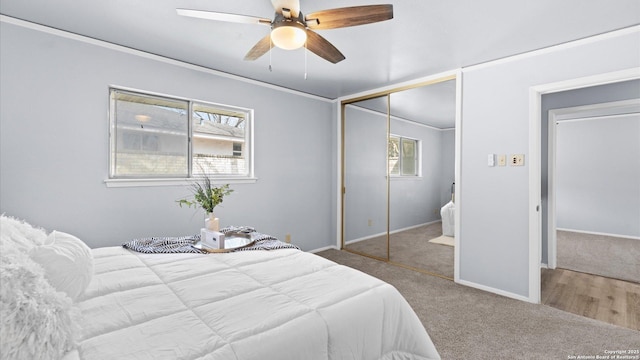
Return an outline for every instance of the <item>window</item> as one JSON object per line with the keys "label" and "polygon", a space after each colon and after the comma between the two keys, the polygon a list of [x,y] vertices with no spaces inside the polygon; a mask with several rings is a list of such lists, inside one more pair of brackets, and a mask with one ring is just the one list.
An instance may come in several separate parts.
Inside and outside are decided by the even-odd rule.
{"label": "window", "polygon": [[390,135],[389,140],[388,156],[389,166],[389,174],[392,176],[419,176],[419,141],[395,135]]}
{"label": "window", "polygon": [[236,156],[242,156],[242,143],[234,143],[233,146],[233,155]]}
{"label": "window", "polygon": [[121,179],[187,178],[204,174],[214,177],[227,179],[252,177],[252,160],[250,156],[252,114],[251,110],[203,102],[142,93],[112,88],[110,92],[110,120],[111,124],[110,141],[110,179]]}

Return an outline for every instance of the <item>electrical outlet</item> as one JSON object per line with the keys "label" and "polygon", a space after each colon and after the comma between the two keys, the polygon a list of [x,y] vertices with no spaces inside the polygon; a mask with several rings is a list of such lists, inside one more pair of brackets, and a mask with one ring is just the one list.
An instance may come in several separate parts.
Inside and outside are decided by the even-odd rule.
{"label": "electrical outlet", "polygon": [[524,154],[515,154],[510,156],[510,165],[513,166],[524,166]]}
{"label": "electrical outlet", "polygon": [[371,227],[372,225],[372,220],[370,219],[368,219],[368,226]]}
{"label": "electrical outlet", "polygon": [[285,237],[285,242],[287,243],[291,243],[291,236],[290,234],[286,234]]}
{"label": "electrical outlet", "polygon": [[435,215],[439,214],[439,209],[434,209],[434,214],[437,214]]}

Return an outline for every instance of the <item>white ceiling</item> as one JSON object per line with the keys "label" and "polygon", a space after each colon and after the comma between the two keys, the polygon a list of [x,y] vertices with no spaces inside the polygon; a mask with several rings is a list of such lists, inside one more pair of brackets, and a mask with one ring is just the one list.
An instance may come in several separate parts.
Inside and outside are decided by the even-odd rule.
{"label": "white ceiling", "polygon": [[254,62],[242,60],[248,50],[269,31],[269,27],[249,24],[228,23],[178,16],[175,8],[188,8],[272,18],[274,11],[269,0],[212,1],[208,0],[55,0],[0,0],[0,13],[12,17],[236,75],[331,99],[488,61],[640,24],[640,0],[454,0],[444,1],[408,0],[300,1],[302,13],[348,6],[391,3],[394,7],[394,20],[348,28],[317,31],[346,55],[346,60],[333,65],[311,53],[307,54],[307,79],[305,79],[305,49],[289,51],[274,49],[271,54],[272,72],[268,70],[270,58],[269,53]]}
{"label": "white ceiling", "polygon": [[388,106],[390,109],[390,114],[396,118],[428,125],[440,129],[450,129],[455,127],[456,100],[456,80],[448,80],[417,88],[413,88],[396,92],[390,94],[388,102],[385,96],[359,101],[353,104],[353,105],[374,111],[386,115]]}

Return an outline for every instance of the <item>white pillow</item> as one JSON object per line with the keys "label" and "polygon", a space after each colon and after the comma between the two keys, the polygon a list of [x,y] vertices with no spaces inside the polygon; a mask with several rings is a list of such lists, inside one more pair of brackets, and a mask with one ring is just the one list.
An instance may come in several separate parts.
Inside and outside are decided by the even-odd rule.
{"label": "white pillow", "polygon": [[59,359],[66,353],[74,348],[79,330],[79,311],[65,294],[57,291],[45,280],[42,268],[25,253],[17,251],[10,254],[0,252],[0,320],[0,347],[3,359]]}
{"label": "white pillow", "polygon": [[20,251],[27,254],[31,248],[44,244],[47,237],[46,233],[43,229],[35,227],[22,220],[7,216],[3,214],[0,217],[0,233],[2,240],[3,251]]}
{"label": "white pillow", "polygon": [[89,247],[83,242],[74,236],[63,232],[53,231],[46,240],[44,245],[34,247],[29,254],[34,261],[42,266],[45,272],[45,277],[54,288],[65,293],[74,301],[81,295],[82,295],[92,279],[94,268],[92,253]]}

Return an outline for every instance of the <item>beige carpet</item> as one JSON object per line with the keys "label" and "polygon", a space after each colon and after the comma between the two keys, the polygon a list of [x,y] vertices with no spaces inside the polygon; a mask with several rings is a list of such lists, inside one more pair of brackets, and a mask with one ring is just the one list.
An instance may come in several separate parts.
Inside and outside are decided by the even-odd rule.
{"label": "beige carpet", "polygon": [[[442,227],[440,222],[422,226],[393,234],[390,235],[389,250],[389,258],[391,262],[399,263],[453,279],[454,275],[454,248],[450,246],[445,246],[438,244],[430,243],[429,240],[436,238],[442,235]],[[350,244],[346,246],[347,249],[366,254],[375,256],[386,259],[387,247],[386,235],[375,238]]]}
{"label": "beige carpet", "polygon": [[[451,281],[413,271],[369,258],[338,250],[327,250],[316,254],[341,264],[352,267],[388,282],[399,290],[415,311],[432,339],[443,360],[496,360],[509,359],[526,360],[555,359],[560,360],[580,356],[592,358],[605,355],[605,350],[628,349],[638,349],[639,332],[579,316],[546,306],[519,301],[457,284]],[[451,247],[432,245],[450,249]]]}
{"label": "beige carpet", "polygon": [[455,246],[455,241],[454,237],[453,237],[442,235],[442,236],[429,240],[430,243],[445,245],[450,246]]}
{"label": "beige carpet", "polygon": [[613,237],[564,231],[557,231],[557,267],[617,279],[640,283],[640,240]]}

